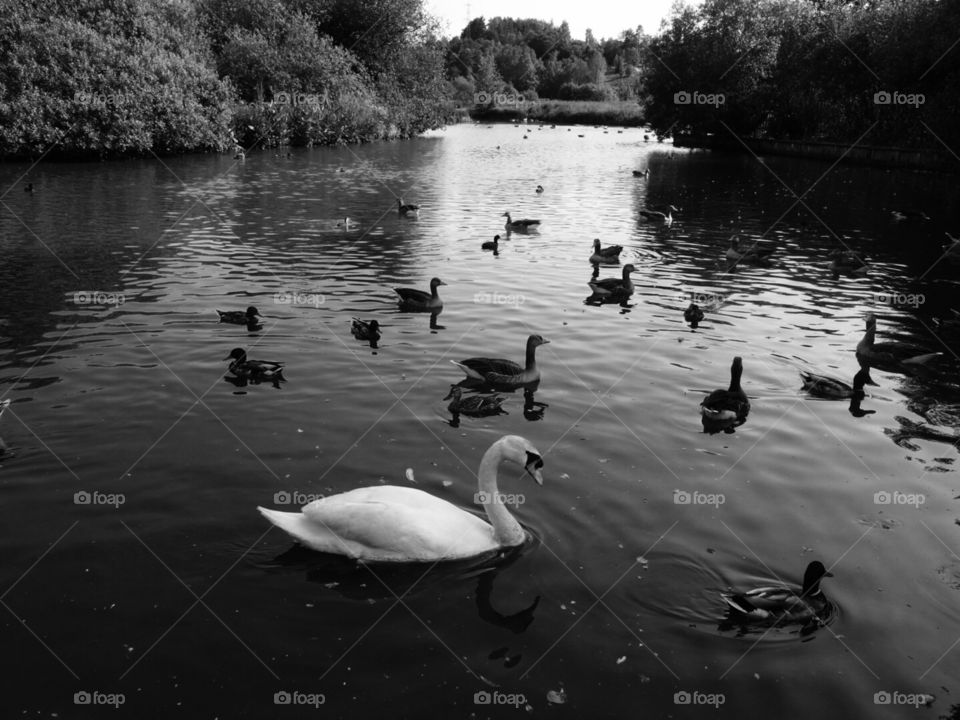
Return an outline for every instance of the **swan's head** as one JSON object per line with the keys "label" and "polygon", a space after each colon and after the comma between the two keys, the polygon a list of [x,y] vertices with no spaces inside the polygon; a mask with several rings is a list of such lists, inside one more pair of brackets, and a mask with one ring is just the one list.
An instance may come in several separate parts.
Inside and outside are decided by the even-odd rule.
{"label": "swan's head", "polygon": [[242,360],[246,358],[246,351],[242,348],[234,348],[227,357],[224,358],[224,360],[232,360],[230,359]]}
{"label": "swan's head", "polygon": [[542,486],[543,482],[541,471],[543,464],[542,456],[532,444],[524,438],[516,435],[506,435],[497,442],[500,447],[503,459],[512,461],[521,466],[531,475],[537,484]]}

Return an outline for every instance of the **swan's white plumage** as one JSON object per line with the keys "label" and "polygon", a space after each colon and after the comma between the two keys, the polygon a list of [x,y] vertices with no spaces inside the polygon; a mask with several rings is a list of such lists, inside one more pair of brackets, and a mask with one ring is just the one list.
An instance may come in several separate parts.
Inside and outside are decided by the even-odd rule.
{"label": "swan's white plumage", "polygon": [[[490,523],[475,515],[431,494],[415,488],[385,485],[360,488],[313,501],[296,512],[286,512],[257,507],[264,517],[311,549],[371,561],[429,561],[462,559],[521,544],[527,535],[504,506],[496,501],[484,503]],[[517,436],[505,436],[492,445],[481,462],[479,480],[481,494],[491,498],[497,494],[496,469],[501,461],[509,459],[524,467],[538,483],[543,483],[539,468],[542,464],[539,454],[526,440]]]}

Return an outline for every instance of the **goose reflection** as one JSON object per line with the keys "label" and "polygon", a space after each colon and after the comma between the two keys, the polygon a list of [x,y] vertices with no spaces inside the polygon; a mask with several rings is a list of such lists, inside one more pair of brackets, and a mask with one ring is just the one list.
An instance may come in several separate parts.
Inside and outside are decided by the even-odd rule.
{"label": "goose reflection", "polygon": [[538,421],[543,420],[544,416],[545,410],[549,405],[545,403],[535,401],[535,394],[536,386],[532,386],[524,389],[524,406],[523,413],[526,420],[531,421]]}

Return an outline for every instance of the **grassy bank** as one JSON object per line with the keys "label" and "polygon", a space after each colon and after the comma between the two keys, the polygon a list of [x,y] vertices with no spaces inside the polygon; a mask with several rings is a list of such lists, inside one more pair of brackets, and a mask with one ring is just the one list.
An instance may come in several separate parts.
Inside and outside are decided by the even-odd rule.
{"label": "grassy bank", "polygon": [[511,105],[491,106],[477,106],[470,110],[470,117],[479,121],[510,121],[526,119],[530,121],[557,124],[611,125],[629,127],[643,126],[644,122],[643,110],[636,102],[626,101],[584,101],[538,100]]}

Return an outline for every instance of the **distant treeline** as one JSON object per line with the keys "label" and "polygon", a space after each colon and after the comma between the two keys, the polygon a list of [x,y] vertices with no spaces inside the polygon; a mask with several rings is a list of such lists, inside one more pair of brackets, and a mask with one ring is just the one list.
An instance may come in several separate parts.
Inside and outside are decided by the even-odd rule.
{"label": "distant treeline", "polygon": [[960,44],[956,44],[960,18],[960,2],[949,0],[707,0],[697,8],[677,6],[662,33],[650,40],[644,76],[647,120],[660,135],[684,133],[814,140],[933,149],[960,156]]}
{"label": "distant treeline", "polygon": [[234,146],[352,142],[409,136],[443,124],[450,106],[444,72],[444,47],[418,0],[0,0],[0,157],[104,157],[230,149]]}

